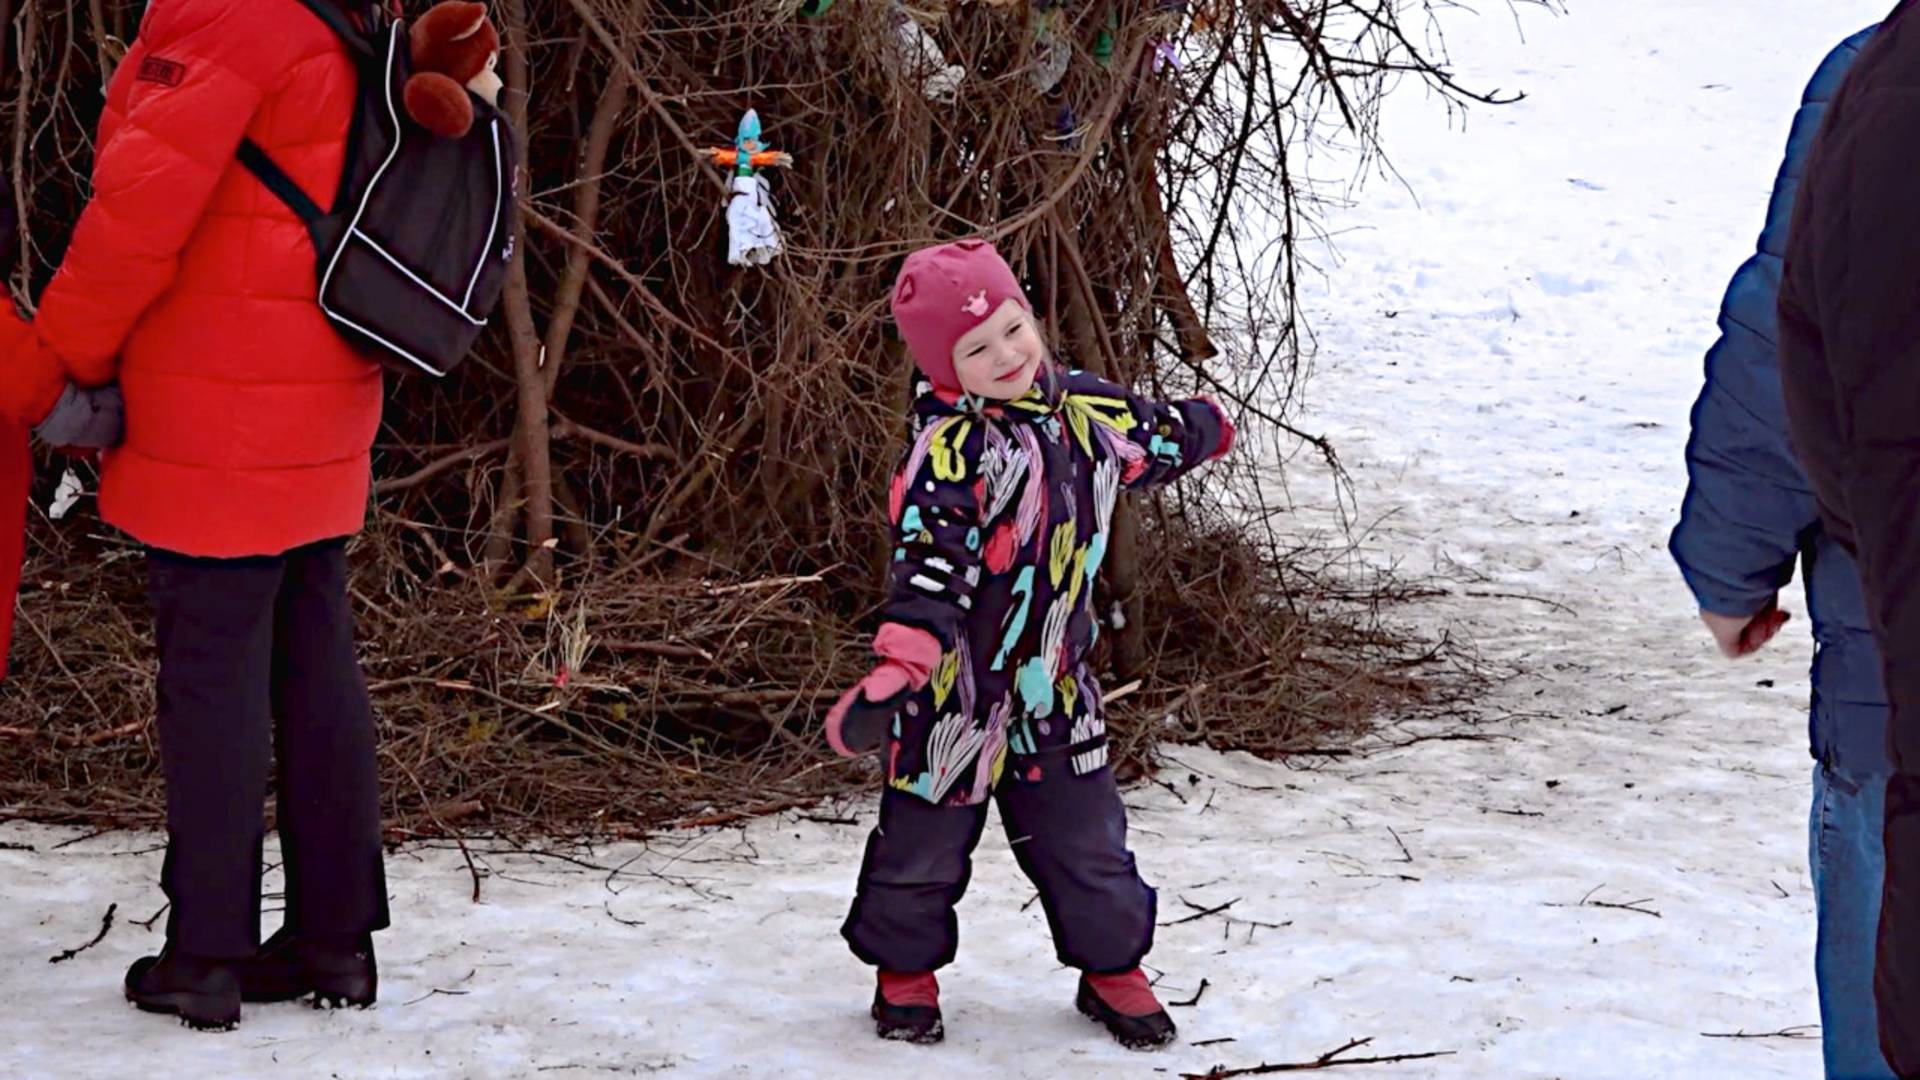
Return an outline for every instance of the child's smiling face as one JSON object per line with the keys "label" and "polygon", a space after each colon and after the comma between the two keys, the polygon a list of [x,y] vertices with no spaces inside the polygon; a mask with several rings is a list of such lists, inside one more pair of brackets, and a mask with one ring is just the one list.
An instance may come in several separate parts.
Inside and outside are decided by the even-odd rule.
{"label": "child's smiling face", "polygon": [[957,341],[952,352],[955,374],[961,389],[972,395],[989,400],[1013,400],[1024,396],[1034,384],[1046,355],[1036,324],[1030,313],[1015,300],[1009,299],[987,318]]}

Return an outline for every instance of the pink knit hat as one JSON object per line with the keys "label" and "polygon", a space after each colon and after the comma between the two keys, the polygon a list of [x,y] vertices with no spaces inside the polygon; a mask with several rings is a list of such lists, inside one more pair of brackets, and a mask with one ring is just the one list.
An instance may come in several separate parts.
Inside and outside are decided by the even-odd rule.
{"label": "pink knit hat", "polygon": [[1032,307],[1010,267],[987,240],[964,240],[918,250],[906,258],[892,292],[892,310],[898,329],[919,369],[940,389],[955,392],[960,390],[952,359],[953,344],[999,309],[1006,300],[1014,300],[1031,313]]}

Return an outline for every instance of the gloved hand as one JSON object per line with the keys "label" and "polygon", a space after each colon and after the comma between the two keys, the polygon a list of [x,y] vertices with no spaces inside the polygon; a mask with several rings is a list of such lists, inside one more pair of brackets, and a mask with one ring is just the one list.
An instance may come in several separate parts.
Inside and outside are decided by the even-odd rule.
{"label": "gloved hand", "polygon": [[841,756],[854,757],[876,750],[885,742],[893,719],[913,689],[911,675],[903,665],[889,661],[879,665],[842,697],[827,715],[827,736],[830,744]]}
{"label": "gloved hand", "polygon": [[1198,399],[1212,407],[1218,417],[1221,433],[1219,445],[1206,459],[1210,461],[1226,458],[1232,450],[1238,430],[1226,410],[1210,395],[1202,394]]}
{"label": "gloved hand", "polygon": [[58,449],[98,450],[111,448],[119,444],[124,433],[124,406],[120,389],[115,385],[84,389],[69,381],[51,411],[33,430],[45,444]]}
{"label": "gloved hand", "polygon": [[827,715],[826,732],[830,746],[843,757],[854,757],[876,750],[885,743],[892,720],[910,693],[926,685],[943,652],[938,640],[928,631],[896,623],[887,623],[877,632],[873,648],[882,661],[836,703]]}

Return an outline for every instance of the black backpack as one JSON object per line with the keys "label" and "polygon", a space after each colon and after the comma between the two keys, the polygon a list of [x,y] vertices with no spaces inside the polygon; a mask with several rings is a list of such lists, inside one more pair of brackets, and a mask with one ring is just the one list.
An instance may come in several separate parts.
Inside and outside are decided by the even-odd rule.
{"label": "black backpack", "polygon": [[318,256],[318,303],[337,329],[391,366],[442,377],[465,357],[485,326],[503,288],[517,230],[517,144],[502,112],[474,96],[474,127],[459,139],[438,138],[408,118],[401,94],[412,68],[405,24],[369,3],[364,31],[330,0],[298,0],[345,41],[359,71],[358,98],[349,135],[344,171],[333,206],[324,211],[251,140],[243,141],[237,157],[308,225]]}

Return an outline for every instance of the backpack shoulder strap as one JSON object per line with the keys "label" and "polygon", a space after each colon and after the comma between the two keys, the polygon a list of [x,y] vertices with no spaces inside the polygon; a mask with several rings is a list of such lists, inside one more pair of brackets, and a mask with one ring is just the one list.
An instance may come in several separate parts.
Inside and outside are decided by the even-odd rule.
{"label": "backpack shoulder strap", "polygon": [[371,37],[379,31],[384,20],[378,4],[365,4],[369,23],[365,30],[355,24],[342,3],[331,0],[297,0],[300,4],[331,29],[351,50],[365,57],[377,54]]}
{"label": "backpack shoulder strap", "polygon": [[239,160],[310,227],[324,215],[321,209],[295,181],[289,176],[250,138],[242,140],[237,152]]}
{"label": "backpack shoulder strap", "polygon": [[[299,4],[330,28],[343,43],[363,61],[377,58],[379,53],[374,44],[374,36],[384,31],[389,24],[388,15],[378,2],[364,3],[366,28],[362,29],[347,12],[347,0],[298,0]],[[310,227],[325,213],[298,184],[249,138],[244,137],[235,155],[257,178]]]}

